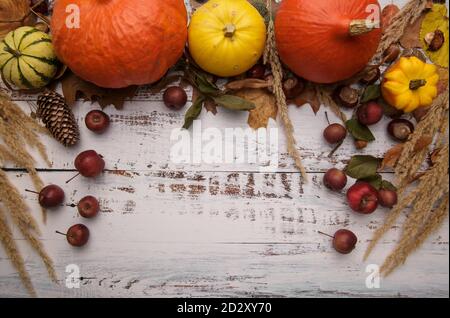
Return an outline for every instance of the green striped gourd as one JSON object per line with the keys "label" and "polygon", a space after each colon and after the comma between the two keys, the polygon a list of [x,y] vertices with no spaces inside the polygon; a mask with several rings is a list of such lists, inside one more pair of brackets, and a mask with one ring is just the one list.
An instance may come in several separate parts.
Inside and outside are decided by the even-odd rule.
{"label": "green striped gourd", "polygon": [[11,85],[20,89],[31,89],[42,88],[50,82],[57,72],[58,61],[54,52],[51,37],[47,34],[32,27],[24,26],[10,32],[0,44],[0,70],[2,74],[2,78]]}

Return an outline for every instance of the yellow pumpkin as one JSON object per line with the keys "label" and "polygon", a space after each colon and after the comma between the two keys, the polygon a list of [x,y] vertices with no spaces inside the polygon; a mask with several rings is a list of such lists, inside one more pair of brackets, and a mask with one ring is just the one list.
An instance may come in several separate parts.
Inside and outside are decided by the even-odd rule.
{"label": "yellow pumpkin", "polygon": [[438,90],[437,86],[439,79],[436,66],[432,64],[428,64],[414,56],[412,57],[403,57],[387,71],[386,71],[382,85],[382,95],[386,102],[398,109],[408,113],[412,112],[418,108],[423,107],[428,107],[432,104],[433,100],[438,94]]}
{"label": "yellow pumpkin", "polygon": [[266,38],[266,28],[264,19],[260,14],[255,7],[245,0],[211,0],[196,10],[192,17],[189,28],[189,46],[190,54],[198,65],[203,69],[208,72],[221,77],[226,77],[235,76],[244,73],[254,65],[260,58],[264,50]]}
{"label": "yellow pumpkin", "polygon": [[30,89],[41,88],[48,84],[56,74],[57,70],[58,62],[52,46],[51,37],[47,34],[32,27],[25,26],[9,32],[2,42],[0,42],[0,70],[4,79],[13,86],[20,89]]}

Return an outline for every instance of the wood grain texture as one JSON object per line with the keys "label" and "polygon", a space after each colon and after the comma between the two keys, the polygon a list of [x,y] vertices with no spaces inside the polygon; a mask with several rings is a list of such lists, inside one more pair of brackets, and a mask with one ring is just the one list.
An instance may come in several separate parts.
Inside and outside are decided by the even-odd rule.
{"label": "wood grain texture", "polygon": [[[14,233],[40,297],[334,297],[449,297],[449,239],[448,222],[426,242],[422,249],[412,255],[404,266],[382,281],[380,289],[368,289],[365,284],[367,264],[380,264],[394,246],[400,232],[399,223],[383,239],[367,263],[362,261],[362,256],[374,230],[382,224],[388,210],[380,209],[370,217],[352,213],[346,203],[344,193],[333,193],[322,187],[323,172],[332,166],[343,167],[352,154],[357,154],[350,137],[331,159],[327,157],[332,148],[325,144],[321,135],[326,123],[324,108],[315,116],[308,107],[298,108],[292,105],[290,112],[310,179],[309,183],[302,185],[299,174],[286,152],[283,134],[279,133],[280,163],[276,172],[262,173],[257,164],[175,164],[170,161],[170,135],[173,129],[182,127],[184,112],[171,112],[163,105],[160,94],[152,95],[143,87],[134,99],[127,102],[122,112],[109,107],[105,110],[112,118],[111,128],[103,137],[92,134],[84,127],[84,115],[98,106],[80,102],[73,108],[81,129],[81,143],[74,149],[65,149],[49,137],[44,137],[53,166],[49,169],[40,158],[37,164],[46,183],[64,184],[67,204],[74,203],[87,194],[100,198],[102,212],[98,218],[91,220],[81,218],[74,207],[64,207],[50,212],[47,225],[41,225],[43,231],[42,240],[54,260],[60,281],[59,285],[50,283],[37,255],[28,247],[18,232]],[[65,186],[64,181],[73,175],[73,160],[79,151],[94,148],[105,156],[108,171],[95,180],[79,178]],[[4,251],[0,249],[0,297],[28,297]],[[220,109],[216,116],[204,111],[201,116],[202,127],[228,128],[239,127],[246,128],[247,114]],[[359,241],[354,253],[343,256],[334,251],[328,238],[318,234],[318,230],[332,234],[340,228],[350,229],[358,235]],[[55,234],[55,230],[64,231],[76,222],[85,224],[91,229],[91,240],[84,249],[71,248],[62,236]],[[361,153],[380,156],[394,143],[386,136],[386,119],[372,128],[377,140]],[[83,278],[80,289],[69,289],[65,286],[66,268],[70,264],[78,264]],[[20,189],[31,187],[30,179],[19,167],[7,166],[8,174]],[[29,111],[28,102],[36,101],[36,96],[13,95],[22,108]],[[22,192],[38,219],[40,215],[36,196]],[[394,1],[402,6],[407,0]],[[277,127],[277,123],[271,120],[270,127]],[[393,176],[388,173],[383,176],[389,180]],[[328,111],[333,122],[338,120]],[[392,2],[382,0],[383,5]]]}
{"label": "wood grain texture", "polygon": [[[410,258],[406,265],[382,282],[381,289],[366,289],[366,265],[380,262],[392,248],[399,233],[398,225],[383,240],[367,263],[362,262],[362,255],[374,229],[380,225],[387,210],[380,209],[372,216],[362,216],[349,211],[343,195],[325,190],[321,183],[322,174],[310,174],[313,182],[302,186],[297,173],[248,173],[208,172],[188,173],[170,172],[166,171],[127,174],[107,173],[94,182],[81,178],[66,186],[67,203],[76,202],[85,195],[94,194],[99,197],[102,207],[102,214],[95,220],[81,219],[74,208],[66,207],[51,212],[42,238],[54,259],[61,282],[60,286],[50,284],[37,257],[30,251],[25,253],[27,264],[41,297],[51,296],[104,297],[119,296],[154,297],[203,296],[222,297],[231,296],[356,297],[360,296],[375,297],[408,297],[423,296],[448,297],[448,233],[448,224],[430,239],[421,250]],[[349,228],[359,236],[358,248],[350,255],[339,255],[332,248],[328,238],[317,233],[318,229],[333,234],[338,228]],[[0,258],[0,296],[26,296],[8,259]],[[92,230],[90,243],[83,249],[71,248],[54,230],[66,230],[70,225],[82,222]],[[72,263],[80,265],[82,277],[91,278],[83,281],[80,290],[67,289],[64,284],[66,266]],[[41,174],[48,183],[60,183],[71,176],[70,172],[46,172]],[[31,186],[26,174],[18,173],[16,182],[22,187]],[[35,196],[25,194],[27,202],[39,212]],[[26,250],[20,235],[16,234],[20,244]]]}
{"label": "wood grain texture", "polygon": [[[222,164],[199,164],[181,165],[173,163],[170,159],[170,149],[177,141],[169,141],[172,131],[181,127],[184,121],[184,111],[174,112],[167,109],[161,101],[136,101],[125,103],[125,111],[119,111],[109,106],[105,111],[111,116],[111,127],[106,135],[98,136],[85,129],[84,118],[89,111],[99,106],[93,106],[89,103],[80,103],[74,107],[74,113],[81,129],[81,142],[73,148],[63,149],[56,141],[49,137],[44,137],[45,144],[48,145],[48,152],[53,164],[52,169],[74,169],[73,162],[76,155],[83,150],[94,149],[105,156],[107,169],[142,171],[148,170],[153,171],[163,169],[190,171],[200,170],[213,171],[260,171],[261,167],[257,164],[240,163]],[[291,105],[290,112],[295,128],[295,133],[306,167],[309,172],[325,171],[335,164],[342,168],[351,155],[358,152],[354,147],[352,138],[347,138],[343,145],[332,158],[327,157],[333,148],[325,142],[321,132],[327,125],[325,114],[326,110],[332,122],[340,122],[324,106],[316,116],[308,106],[300,108]],[[215,115],[204,110],[200,117],[202,130],[210,128],[217,128],[224,136],[226,128],[249,128],[247,124],[248,113],[219,109],[219,113]],[[385,151],[395,144],[385,131],[389,119],[386,119],[371,128],[378,139],[360,153],[382,157]],[[270,119],[269,128],[279,128],[279,164],[278,171],[289,172],[297,172],[291,158],[287,155],[285,139],[282,128],[278,123]],[[36,155],[38,168],[44,169],[48,168],[43,160]],[[26,102],[20,101],[19,104],[27,111],[29,107]]]}

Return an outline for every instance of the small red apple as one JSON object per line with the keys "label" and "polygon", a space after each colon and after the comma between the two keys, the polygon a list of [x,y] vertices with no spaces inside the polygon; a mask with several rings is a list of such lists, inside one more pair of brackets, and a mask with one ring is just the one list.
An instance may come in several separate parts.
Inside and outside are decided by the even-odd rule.
{"label": "small red apple", "polygon": [[366,182],[358,182],[348,189],[347,198],[349,206],[356,212],[364,214],[371,214],[377,209],[378,205],[378,192],[373,186]]}
{"label": "small red apple", "polygon": [[378,192],[378,200],[381,206],[389,208],[391,208],[396,205],[398,200],[397,193],[396,191],[385,189],[380,189]]}
{"label": "small red apple", "polygon": [[83,217],[88,218],[92,218],[98,215],[100,208],[99,202],[98,201],[95,197],[91,196],[86,196],[80,200],[77,206],[79,214]]}
{"label": "small red apple", "polygon": [[97,153],[97,152],[93,150],[89,150],[81,153],[77,156],[74,162],[75,167],[83,177],[90,177],[92,178],[97,176],[102,173],[105,167],[105,162],[102,156]]}
{"label": "small red apple", "polygon": [[98,134],[102,134],[106,131],[110,124],[110,118],[107,114],[102,111],[98,110],[92,110],[86,115],[85,119],[85,123],[88,129]]}
{"label": "small red apple", "polygon": [[384,111],[382,106],[379,104],[375,102],[372,101],[368,103],[363,105],[358,109],[357,114],[358,119],[361,124],[366,125],[373,125],[377,123],[382,119]]}
{"label": "small red apple", "polygon": [[332,168],[327,171],[324,176],[323,181],[325,186],[329,189],[335,191],[339,191],[343,189],[346,186],[347,182],[347,178],[346,174],[342,171],[338,169],[334,168]]}
{"label": "small red apple", "polygon": [[337,231],[334,235],[333,244],[333,246],[336,250],[337,251],[342,254],[347,254],[351,253],[354,249],[356,245],[358,240],[356,235],[352,232],[348,230],[342,229]]}

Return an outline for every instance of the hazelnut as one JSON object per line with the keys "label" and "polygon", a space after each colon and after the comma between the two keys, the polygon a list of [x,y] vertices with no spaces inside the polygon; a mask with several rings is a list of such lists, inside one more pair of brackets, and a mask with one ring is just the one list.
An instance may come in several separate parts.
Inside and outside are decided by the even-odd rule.
{"label": "hazelnut", "polygon": [[355,147],[359,150],[366,148],[368,146],[368,142],[367,141],[359,140],[355,140]]}
{"label": "hazelnut", "polygon": [[336,103],[344,107],[351,108],[353,108],[357,106],[359,99],[359,91],[349,86],[341,86],[336,89],[333,95],[333,98]]}
{"label": "hazelnut", "polygon": [[425,36],[424,40],[427,45],[428,45],[428,50],[434,52],[439,50],[443,45],[445,41],[445,37],[443,32],[441,30],[437,30],[429,33]]}

